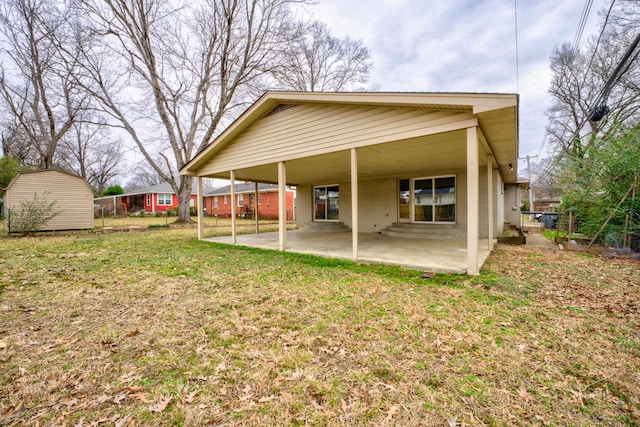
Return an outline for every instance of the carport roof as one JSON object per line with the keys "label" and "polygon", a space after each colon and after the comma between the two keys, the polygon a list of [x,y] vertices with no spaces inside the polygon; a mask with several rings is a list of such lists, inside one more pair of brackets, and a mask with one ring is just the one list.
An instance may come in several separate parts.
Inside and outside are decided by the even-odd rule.
{"label": "carport roof", "polygon": [[477,117],[479,125],[488,142],[505,182],[515,182],[517,177],[518,135],[518,94],[447,93],[398,93],[376,92],[339,93],[317,92],[292,92],[268,91],[227,128],[210,144],[203,149],[179,171],[182,175],[197,176],[199,171],[221,150],[258,120],[266,116],[278,106],[309,104],[324,104],[417,109],[470,113]]}

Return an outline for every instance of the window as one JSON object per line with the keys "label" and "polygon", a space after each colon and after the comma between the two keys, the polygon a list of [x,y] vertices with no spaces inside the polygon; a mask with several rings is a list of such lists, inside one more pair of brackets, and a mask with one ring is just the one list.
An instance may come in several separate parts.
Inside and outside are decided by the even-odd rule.
{"label": "window", "polygon": [[260,205],[261,198],[261,194],[258,194],[257,201],[257,205]]}
{"label": "window", "polygon": [[170,194],[158,194],[157,197],[158,202],[157,202],[159,206],[168,206],[172,205],[172,195]]}
{"label": "window", "polygon": [[243,207],[244,201],[244,197],[242,194],[237,196],[237,206],[239,207]]}
{"label": "window", "polygon": [[314,187],[314,220],[319,221],[337,221],[339,218],[339,186],[335,185],[329,186]]}
{"label": "window", "polygon": [[227,205],[227,195],[224,195],[224,199],[223,201],[224,205]]}
{"label": "window", "polygon": [[[433,177],[409,179],[402,179],[399,183],[399,219],[409,219],[416,222],[455,222],[456,209],[456,189],[455,176],[445,176],[443,177]],[[409,211],[413,214],[411,218],[409,218]]]}
{"label": "window", "polygon": [[213,201],[213,208],[216,209],[218,208],[218,196],[214,196]]}
{"label": "window", "polygon": [[151,204],[151,196],[150,194],[146,194],[146,206],[150,206]]}

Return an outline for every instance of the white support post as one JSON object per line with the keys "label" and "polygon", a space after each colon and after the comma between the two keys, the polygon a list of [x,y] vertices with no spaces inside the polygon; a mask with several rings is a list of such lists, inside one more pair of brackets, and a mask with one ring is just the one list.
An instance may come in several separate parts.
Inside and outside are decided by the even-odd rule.
{"label": "white support post", "polygon": [[196,205],[197,209],[198,238],[198,240],[202,240],[204,236],[204,230],[203,211],[204,207],[203,206],[204,202],[203,201],[203,194],[202,177],[198,176],[197,179],[197,201]]}
{"label": "white support post", "polygon": [[479,275],[478,258],[479,220],[479,157],[478,136],[477,127],[467,128],[467,274],[472,275]]}
{"label": "white support post", "polygon": [[352,221],[352,252],[354,260],[358,258],[358,242],[359,224],[358,217],[359,219],[358,208],[358,169],[357,152],[355,148],[351,148],[351,199]]}
{"label": "white support post", "polygon": [[235,171],[231,170],[230,173],[230,180],[231,186],[230,184],[231,194],[231,216],[232,240],[232,244],[236,244],[237,240],[236,231],[236,209],[235,186]]}
{"label": "white support post", "polygon": [[493,168],[493,157],[491,154],[487,154],[487,179],[488,201],[488,250],[491,250],[493,246],[494,230],[494,199]]}
{"label": "white support post", "polygon": [[254,191],[254,206],[255,226],[255,230],[256,234],[259,234],[259,225],[258,204],[259,193],[258,188],[258,182],[255,182]]}
{"label": "white support post", "polygon": [[287,217],[286,206],[286,164],[282,161],[278,163],[278,186],[279,208],[278,212],[279,218],[279,251],[285,251],[286,247],[286,221]]}

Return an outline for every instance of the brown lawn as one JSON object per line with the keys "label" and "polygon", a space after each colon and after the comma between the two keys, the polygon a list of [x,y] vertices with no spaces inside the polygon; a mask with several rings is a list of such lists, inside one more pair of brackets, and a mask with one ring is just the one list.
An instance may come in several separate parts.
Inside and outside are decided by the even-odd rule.
{"label": "brown lawn", "polygon": [[158,230],[110,234],[90,233],[0,239],[0,425],[134,426],[147,425],[557,425],[638,425],[640,421],[640,266],[638,261],[556,251],[538,252],[516,247],[498,247],[478,277],[442,276],[421,280],[420,272],[273,252],[235,248],[195,241],[194,230]]}

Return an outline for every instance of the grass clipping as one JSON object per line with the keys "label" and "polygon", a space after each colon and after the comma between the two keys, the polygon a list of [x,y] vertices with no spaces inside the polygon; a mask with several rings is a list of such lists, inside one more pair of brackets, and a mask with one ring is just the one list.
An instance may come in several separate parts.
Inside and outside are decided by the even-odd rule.
{"label": "grass clipping", "polygon": [[3,240],[0,258],[0,419],[1,425],[366,425],[637,425],[640,421],[639,271],[637,262],[570,253],[535,252],[509,246],[495,250],[479,277],[437,275],[424,281],[420,272],[265,251],[238,249],[194,241],[192,230],[168,230],[149,233],[82,234]]}

